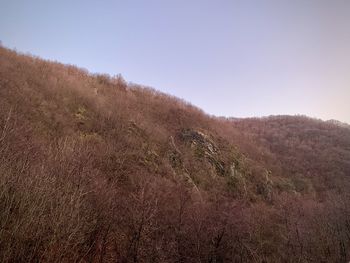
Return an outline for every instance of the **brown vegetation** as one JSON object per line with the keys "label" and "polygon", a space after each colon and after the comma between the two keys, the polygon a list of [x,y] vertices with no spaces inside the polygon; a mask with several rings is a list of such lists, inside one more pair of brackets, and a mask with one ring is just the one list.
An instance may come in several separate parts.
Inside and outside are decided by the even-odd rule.
{"label": "brown vegetation", "polygon": [[150,89],[127,83],[119,76],[93,75],[78,68],[22,55],[0,47],[0,262],[347,262],[350,258],[350,198],[348,193],[350,169],[350,129],[308,118],[283,116],[260,119],[227,120],[211,117],[185,102]]}

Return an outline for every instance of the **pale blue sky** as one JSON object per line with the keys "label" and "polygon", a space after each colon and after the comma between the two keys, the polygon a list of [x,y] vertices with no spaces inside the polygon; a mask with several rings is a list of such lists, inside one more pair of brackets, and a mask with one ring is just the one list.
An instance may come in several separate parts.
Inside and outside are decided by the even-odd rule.
{"label": "pale blue sky", "polygon": [[201,108],[206,112],[214,115],[239,117],[278,114],[303,114],[324,119],[336,119],[350,123],[350,0],[244,0],[240,1],[210,0],[197,1],[193,0],[126,0],[122,1],[102,0],[98,1],[80,0],[0,0],[0,39],[5,46],[53,60],[76,65],[94,72],[122,74],[127,81],[146,85],[182,98]]}

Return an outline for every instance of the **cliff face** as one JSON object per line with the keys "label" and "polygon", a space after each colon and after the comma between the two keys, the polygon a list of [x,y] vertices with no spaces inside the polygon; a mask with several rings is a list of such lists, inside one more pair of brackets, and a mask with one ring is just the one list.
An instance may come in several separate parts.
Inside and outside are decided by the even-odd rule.
{"label": "cliff face", "polygon": [[271,262],[305,262],[310,259],[339,262],[348,258],[348,233],[347,224],[350,212],[347,206],[350,169],[350,133],[347,127],[303,117],[282,116],[259,119],[222,119],[209,116],[190,104],[149,88],[126,83],[121,76],[92,75],[81,69],[22,55],[0,47],[0,205],[3,212],[0,222],[0,260],[6,262],[21,261],[166,262],[258,262],[264,260]]}

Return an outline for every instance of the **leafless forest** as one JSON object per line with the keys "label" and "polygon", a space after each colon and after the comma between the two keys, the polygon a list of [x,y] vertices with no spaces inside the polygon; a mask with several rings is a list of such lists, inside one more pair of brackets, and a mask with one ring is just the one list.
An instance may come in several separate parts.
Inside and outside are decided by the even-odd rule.
{"label": "leafless forest", "polygon": [[95,75],[77,67],[46,61],[0,47],[0,262],[256,262],[348,262],[350,257],[350,128],[345,124],[326,122],[302,116],[281,116],[245,119],[228,119],[209,116],[190,104],[152,89],[126,82],[121,76]]}

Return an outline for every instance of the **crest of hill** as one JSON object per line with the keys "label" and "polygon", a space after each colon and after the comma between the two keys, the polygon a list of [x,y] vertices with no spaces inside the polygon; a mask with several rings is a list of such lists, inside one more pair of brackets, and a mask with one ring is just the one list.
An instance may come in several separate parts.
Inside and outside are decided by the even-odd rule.
{"label": "crest of hill", "polygon": [[[184,101],[149,88],[134,84],[129,84],[119,75],[113,77],[101,74],[91,74],[85,70],[73,66],[42,60],[36,57],[17,54],[16,52],[1,47],[1,113],[4,119],[10,111],[13,118],[20,119],[37,138],[46,142],[66,138],[92,140],[101,144],[122,143],[124,148],[134,148],[133,156],[141,159],[151,152],[158,169],[171,165],[171,158],[167,155],[175,148],[182,153],[183,167],[192,176],[191,181],[198,187],[210,185],[209,181],[218,181],[217,175],[228,175],[232,165],[240,159],[249,164],[251,178],[246,178],[248,184],[265,177],[264,173],[269,172],[272,181],[281,178],[289,180],[295,176],[307,181],[310,185],[305,188],[319,191],[331,186],[323,184],[335,170],[340,172],[332,176],[332,182],[340,180],[331,187],[341,187],[344,180],[343,176],[349,172],[348,156],[349,142],[349,131],[337,122],[325,122],[304,116],[273,116],[261,118],[235,119],[224,119],[206,115],[202,110]],[[205,158],[193,144],[197,139],[204,143],[196,134],[201,134],[215,145],[218,150],[216,160]],[[189,145],[184,136],[189,131],[194,138]],[[259,196],[256,191],[250,195]],[[223,167],[218,174],[218,166]],[[208,177],[208,168],[212,174]],[[127,167],[133,169],[138,165]],[[259,187],[255,184],[252,189]]]}
{"label": "crest of hill", "polygon": [[101,74],[91,74],[83,69],[22,54],[0,47],[0,206],[3,212],[0,216],[0,261],[5,262],[258,262],[307,262],[310,258],[317,262],[345,262],[349,254],[344,252],[349,232],[347,219],[350,212],[348,197],[350,166],[350,131],[340,125],[300,116],[277,116],[264,118],[228,119],[210,116],[191,104],[153,89],[126,82],[120,75],[113,77]]}

